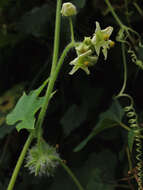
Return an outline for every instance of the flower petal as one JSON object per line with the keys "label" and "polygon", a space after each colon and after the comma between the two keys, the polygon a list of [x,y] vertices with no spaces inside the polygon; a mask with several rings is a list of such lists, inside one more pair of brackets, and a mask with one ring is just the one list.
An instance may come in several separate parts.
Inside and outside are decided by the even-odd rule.
{"label": "flower petal", "polygon": [[103,30],[102,31],[103,34],[106,34],[110,37],[113,31],[113,27],[110,26],[108,27]]}
{"label": "flower petal", "polygon": [[72,75],[81,67],[76,66],[75,65],[69,73],[71,75]]}
{"label": "flower petal", "polygon": [[97,31],[101,31],[101,28],[99,22],[96,21],[96,27],[95,34]]}

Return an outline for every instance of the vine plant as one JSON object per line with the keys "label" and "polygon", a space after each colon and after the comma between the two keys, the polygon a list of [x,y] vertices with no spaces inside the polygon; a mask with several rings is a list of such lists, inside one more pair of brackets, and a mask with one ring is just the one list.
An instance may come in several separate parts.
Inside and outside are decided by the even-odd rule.
{"label": "vine plant", "polygon": [[[54,85],[57,78],[65,57],[71,48],[75,48],[77,55],[77,57],[69,64],[74,66],[73,67],[69,74],[73,74],[79,69],[83,69],[87,74],[91,74],[88,67],[90,67],[96,64],[98,59],[101,48],[105,59],[107,59],[107,52],[109,48],[114,46],[114,42],[111,40],[109,38],[113,30],[114,29],[110,26],[103,30],[102,31],[98,22],[96,22],[96,28],[95,32],[92,37],[85,37],[83,42],[76,42],[74,38],[74,34],[72,20],[72,16],[76,14],[76,8],[73,4],[69,3],[64,3],[61,10],[62,0],[57,0],[56,18],[55,25],[55,31],[54,44],[53,57],[50,76],[43,83],[38,89],[32,91],[27,95],[24,93],[22,97],[19,100],[16,106],[12,112],[7,116],[7,123],[12,125],[18,122],[16,126],[17,130],[26,129],[30,132],[29,136],[26,142],[20,155],[8,186],[7,190],[11,190],[14,188],[15,182],[22,164],[27,152],[28,152],[26,159],[26,166],[30,171],[36,175],[53,175],[55,167],[59,164],[61,164],[71,177],[77,186],[79,190],[83,190],[83,188],[79,182],[71,171],[64,163],[61,159],[55,148],[49,145],[44,141],[43,137],[43,132],[42,127],[46,111],[49,104],[50,100],[57,91],[53,91]],[[65,48],[59,59],[58,58],[60,37],[60,30],[61,14],[69,18],[70,29],[71,33],[71,41]],[[47,89],[44,97],[40,97],[40,93],[47,85]],[[30,145],[34,138],[38,142],[28,151]],[[37,120],[35,118],[35,114],[40,108],[40,111]]]}
{"label": "vine plant", "polygon": [[[97,62],[99,58],[100,52],[102,51],[105,61],[107,58],[108,50],[115,45],[115,42],[109,39],[113,31],[113,27],[110,26],[102,30],[101,29],[100,24],[96,21],[96,28],[93,36],[89,37],[84,37],[84,40],[81,42],[76,42],[74,37],[74,33],[72,21],[72,16],[76,15],[77,10],[73,4],[69,3],[64,3],[62,6],[62,0],[57,0],[57,7],[56,12],[55,27],[54,46],[52,63],[50,75],[43,83],[38,89],[31,91],[27,96],[24,92],[13,110],[7,117],[7,123],[10,125],[16,124],[17,130],[26,129],[29,131],[29,135],[26,141],[18,160],[9,183],[7,190],[13,190],[19,171],[23,163],[24,159],[26,159],[25,167],[29,169],[30,173],[34,173],[36,175],[49,175],[47,176],[53,175],[56,168],[60,163],[63,167],[71,177],[77,186],[78,190],[82,190],[84,189],[78,180],[72,172],[60,157],[60,156],[57,152],[55,147],[49,145],[43,138],[43,131],[42,127],[46,112],[51,99],[57,91],[54,91],[54,85],[68,52],[73,48],[75,49],[77,56],[76,58],[72,60],[69,64],[73,66],[73,67],[69,74],[72,75],[79,69],[82,69],[88,76],[90,73],[90,67],[94,66]],[[138,122],[138,118],[134,106],[133,98],[125,92],[127,80],[127,72],[126,57],[125,46],[128,46],[128,53],[131,55],[132,61],[142,69],[143,69],[143,65],[142,61],[137,58],[136,51],[136,42],[133,37],[136,36],[139,46],[141,46],[141,42],[140,35],[135,31],[131,28],[123,24],[115,12],[109,0],[105,0],[108,7],[120,28],[119,32],[117,36],[117,41],[121,43],[122,54],[123,58],[124,74],[124,80],[123,85],[119,93],[113,98],[118,99],[124,97],[130,100],[130,105],[125,106],[124,109],[128,118],[129,127],[125,126],[122,126],[128,130],[128,131],[133,133],[131,143],[136,142],[137,176],[138,190],[142,190],[142,175],[141,144],[141,130]],[[71,35],[71,39],[70,43],[66,46],[62,53],[60,57],[59,56],[60,37],[61,15],[67,17],[69,20],[69,24]],[[46,88],[46,92],[43,97],[39,96],[44,88]],[[33,147],[29,148],[31,144],[34,139],[36,139],[36,143]],[[35,118],[35,114],[39,111],[37,118]],[[132,145],[130,145],[130,153],[132,150]]]}
{"label": "vine plant", "polygon": [[126,86],[127,80],[127,68],[126,57],[125,46],[127,45],[129,49],[127,53],[131,54],[132,62],[133,62],[142,69],[143,69],[143,65],[142,61],[138,59],[135,52],[132,48],[132,47],[136,45],[135,42],[134,37],[133,39],[132,34],[136,35],[136,36],[138,39],[138,46],[142,46],[141,43],[140,35],[135,31],[131,28],[124,25],[115,12],[109,0],[105,0],[106,3],[108,7],[114,18],[120,27],[120,29],[117,37],[117,41],[121,42],[122,54],[123,58],[124,74],[124,80],[123,85],[118,95],[115,96],[115,100],[116,99],[123,97],[125,97],[130,100],[130,104],[124,107],[124,110],[128,119],[128,123],[131,130],[130,133],[132,132],[132,139],[130,143],[132,144],[130,147],[130,154],[132,151],[132,146],[135,139],[136,145],[136,151],[137,171],[137,178],[138,190],[142,190],[143,189],[142,182],[143,173],[142,172],[142,148],[141,131],[141,127],[139,126],[138,117],[136,111],[134,107],[134,103],[133,99],[130,95],[125,93]]}

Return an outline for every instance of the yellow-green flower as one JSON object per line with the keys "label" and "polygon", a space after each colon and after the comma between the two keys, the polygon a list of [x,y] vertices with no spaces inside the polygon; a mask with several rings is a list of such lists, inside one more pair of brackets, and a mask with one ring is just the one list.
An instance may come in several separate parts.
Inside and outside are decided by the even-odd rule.
{"label": "yellow-green flower", "polygon": [[107,57],[107,54],[108,50],[111,46],[111,40],[109,40],[110,37],[112,33],[113,29],[114,28],[110,26],[106,28],[103,30],[102,31],[100,25],[97,21],[96,24],[96,29],[92,39],[92,42],[95,48],[95,50],[98,56],[99,56],[101,48],[102,48],[102,52],[106,61]]}
{"label": "yellow-green flower", "polygon": [[78,55],[78,57],[74,59],[74,60],[70,62],[70,65],[74,65],[74,66],[70,72],[69,74],[71,75],[75,73],[78,69],[81,69],[85,71],[87,75],[88,74],[89,76],[90,72],[88,68],[88,67],[92,66],[96,63],[98,58],[97,56],[93,56],[92,53],[91,49],[90,51],[89,49],[88,51],[82,54]]}
{"label": "yellow-green flower", "polygon": [[75,49],[76,49],[77,56],[78,55],[80,55],[86,52],[91,49],[92,49],[92,45],[93,47],[92,42],[90,37],[84,37],[84,38],[83,42],[78,43],[78,44]]}

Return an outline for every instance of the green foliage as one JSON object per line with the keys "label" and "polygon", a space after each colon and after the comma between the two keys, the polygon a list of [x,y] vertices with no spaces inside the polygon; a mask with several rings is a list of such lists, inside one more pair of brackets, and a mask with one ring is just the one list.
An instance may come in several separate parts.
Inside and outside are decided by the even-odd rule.
{"label": "green foliage", "polygon": [[128,133],[128,144],[130,152],[132,153],[133,146],[136,134],[135,133],[133,129],[131,129]]}
{"label": "green foliage", "polygon": [[8,34],[2,34],[4,33],[0,31],[0,48],[4,47],[8,45],[12,46],[16,45],[19,41],[21,38],[22,40],[22,36],[16,34],[12,34],[6,33]]}
{"label": "green foliage", "polygon": [[6,6],[10,3],[10,0],[1,0],[0,3],[0,8],[4,8]]}
{"label": "green foliage", "polygon": [[[55,84],[56,89],[58,89],[58,97],[51,100],[42,125],[42,133],[46,142],[55,147],[55,144],[59,144],[58,152],[66,162],[80,182],[85,190],[94,190],[137,189],[138,178],[142,172],[141,141],[143,137],[140,129],[138,135],[132,128],[130,124],[137,124],[128,122],[131,118],[125,115],[123,110],[117,101],[111,102],[111,98],[121,90],[121,94],[125,92],[131,94],[135,102],[135,107],[139,120],[139,127],[142,126],[143,120],[141,113],[143,113],[143,98],[142,88],[143,78],[142,73],[143,63],[142,29],[141,31],[143,6],[139,0],[112,1],[110,2],[115,14],[111,11],[111,7],[106,3],[110,0],[101,1],[97,0],[71,0],[71,2],[77,6],[77,15],[73,17],[73,25],[75,37],[75,41],[79,42],[76,47],[76,51],[72,50],[65,56],[63,67]],[[56,0],[37,1],[1,0],[0,3],[0,92],[0,189],[6,189],[17,158],[27,137],[27,131],[19,131],[22,129],[28,129],[28,132],[34,131],[36,123],[44,101],[44,98],[42,90],[46,84],[40,86],[43,80],[49,76],[53,53],[54,29],[56,6]],[[44,176],[40,178],[35,177],[29,174],[27,169],[23,167],[20,171],[14,189],[17,190],[33,189],[37,190],[41,189],[54,190],[65,189],[76,190],[77,188],[68,174],[60,167],[56,170],[53,178]],[[85,50],[89,48],[90,45],[90,50],[94,52],[93,57],[98,55],[101,47],[103,55],[99,55],[97,64],[89,68],[91,74],[88,76],[79,69],[72,77],[68,74],[71,68],[67,63],[77,64],[76,54],[83,54]],[[69,21],[62,17],[61,22],[59,57],[67,43],[71,41]],[[2,93],[14,85],[26,81],[26,88],[30,93],[24,93],[18,102],[15,108],[14,107],[21,92],[15,93],[11,96]],[[104,33],[108,32],[109,26],[114,28],[111,38],[116,41],[114,49],[108,50],[111,42]],[[87,65],[90,66],[87,61],[96,62],[96,60],[88,59],[78,68],[83,68],[89,73]],[[100,34],[95,36],[96,23],[99,22],[101,26]],[[126,60],[127,72],[126,80],[123,71],[123,59]],[[124,58],[122,58],[120,42],[125,44]],[[128,168],[137,168],[141,169],[134,172],[128,175]],[[90,39],[95,40],[95,47],[89,43]],[[128,142],[130,154],[125,151]],[[121,87],[123,80],[125,85],[124,91]],[[11,126],[8,126],[5,121],[8,113],[7,120]],[[20,133],[14,132],[15,126]],[[97,41],[101,42],[97,48]],[[123,105],[130,105],[123,101]],[[38,89],[31,91],[31,89],[35,89],[38,85]],[[138,145],[136,144],[135,137],[138,141]],[[41,139],[37,137],[38,143]],[[107,58],[106,64],[104,58]],[[9,113],[13,108],[13,112]]]}
{"label": "green foliage", "polygon": [[81,107],[76,105],[72,105],[67,111],[64,115],[60,122],[62,125],[65,135],[68,136],[71,132],[77,128],[86,120],[87,110],[85,110],[81,105]]}
{"label": "green foliage", "polygon": [[27,95],[24,93],[22,97],[20,99],[15,108],[7,117],[7,124],[12,125],[13,125],[17,122],[20,121],[20,123],[16,125],[17,130],[20,131],[20,130],[25,128],[26,129],[34,129],[35,117],[34,118],[35,113],[39,110],[43,103],[44,98],[38,98],[36,93],[32,92],[28,95]]}
{"label": "green foliage", "polygon": [[4,138],[7,134],[11,133],[15,128],[14,126],[8,126],[5,121],[6,120],[6,116],[14,107],[17,101],[17,100],[21,95],[24,88],[25,84],[21,84],[23,83],[19,84],[18,84],[14,86],[9,90],[4,93],[0,96],[0,139]]}
{"label": "green foliage", "polygon": [[35,120],[35,116],[36,112],[40,109],[43,103],[44,99],[44,97],[38,97],[45,86],[47,84],[48,80],[46,82],[37,89],[32,91],[27,95],[24,92],[23,94],[21,98],[20,98],[13,111],[9,114],[8,113],[7,120],[7,124],[12,125],[16,124],[16,127],[19,132],[22,129],[34,129]]}
{"label": "green foliage", "polygon": [[30,35],[28,34],[32,35],[31,34],[36,37],[47,36],[47,32],[49,31],[48,25],[51,20],[49,19],[53,16],[54,10],[50,5],[43,5],[43,6],[39,8],[40,7],[35,7],[30,11],[25,14],[21,19],[18,25],[17,24],[17,28],[20,32]]}
{"label": "green foliage", "polygon": [[82,141],[74,150],[76,152],[77,152],[84,148],[88,142],[89,141],[99,133],[106,129],[114,127],[118,125],[122,122],[122,118],[124,114],[124,112],[122,108],[119,103],[115,100],[112,104],[110,108],[105,112],[100,114],[99,119],[99,121],[95,127],[89,135],[89,136]]}
{"label": "green foliage", "polygon": [[12,132],[15,128],[15,126],[2,125],[1,127],[0,125],[0,139],[4,138],[4,137]]}
{"label": "green foliage", "polygon": [[[114,180],[115,168],[117,163],[116,156],[108,150],[103,150],[105,151],[98,153],[100,154],[93,153],[88,155],[88,159],[84,162],[83,162],[81,167],[74,168],[72,169],[77,177],[79,178],[85,190],[92,190],[96,189],[101,190],[105,189],[106,190],[112,190],[115,188],[114,187],[111,183],[110,185],[110,181]],[[64,171],[63,172],[61,168],[56,173],[54,182],[49,189],[50,190],[66,189],[73,190],[77,189],[70,178],[66,175]]]}

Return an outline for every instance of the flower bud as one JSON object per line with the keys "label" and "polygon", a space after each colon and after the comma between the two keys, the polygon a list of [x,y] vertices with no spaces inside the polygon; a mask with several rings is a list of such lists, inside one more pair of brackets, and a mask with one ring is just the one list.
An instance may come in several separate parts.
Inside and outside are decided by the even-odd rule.
{"label": "flower bud", "polygon": [[63,3],[61,12],[63,16],[71,16],[76,15],[77,11],[75,5],[72,4],[72,3],[66,2],[68,3]]}

